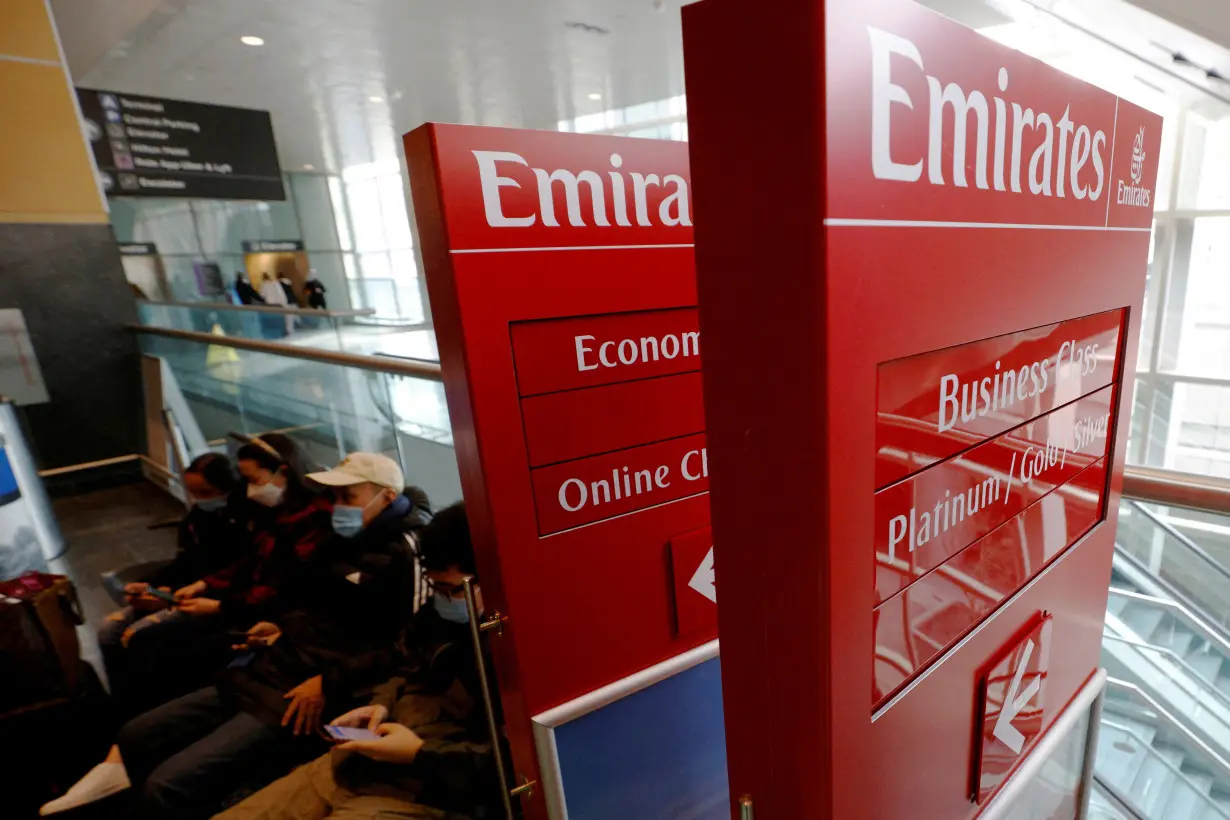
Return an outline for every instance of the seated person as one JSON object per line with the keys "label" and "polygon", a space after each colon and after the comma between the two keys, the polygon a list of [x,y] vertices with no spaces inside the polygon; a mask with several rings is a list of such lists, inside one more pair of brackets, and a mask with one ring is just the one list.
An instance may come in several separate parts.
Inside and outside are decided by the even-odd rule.
{"label": "seated person", "polygon": [[463,504],[457,504],[438,513],[422,534],[421,562],[434,590],[432,605],[419,611],[402,637],[392,658],[397,675],[376,689],[371,703],[336,718],[331,725],[372,730],[378,738],[345,742],[220,815],[214,820],[322,820],[326,819],[483,817],[499,804],[498,784],[482,704],[481,683],[472,646],[462,580],[477,571]]}
{"label": "seated person", "polygon": [[129,605],[109,615],[99,630],[98,638],[112,694],[123,699],[128,682],[128,654],[124,650],[129,638],[144,627],[154,625],[164,616],[155,614],[170,607],[166,601],[147,593],[152,588],[167,593],[239,561],[251,547],[251,540],[246,527],[246,500],[234,492],[239,485],[229,460],[224,456],[211,453],[196,458],[185,471],[183,481],[193,505],[179,525],[177,553],[172,560],[142,567],[147,571],[122,586]]}
{"label": "seated person", "polygon": [[148,707],[203,685],[231,657],[228,630],[243,630],[260,620],[292,608],[309,566],[319,559],[317,550],[331,534],[332,501],[305,483],[302,453],[292,440],[277,433],[252,437],[238,450],[237,460],[249,505],[251,546],[239,560],[203,578],[199,577],[175,591],[176,606],[157,613],[124,641],[131,688],[145,690],[129,693],[137,706]]}
{"label": "seated person", "polygon": [[310,563],[318,558],[317,550],[331,534],[332,502],[305,482],[302,454],[292,440],[280,434],[268,434],[264,436],[252,436],[237,452],[239,470],[247,484],[247,497],[255,503],[270,509],[269,519],[254,532],[255,550],[245,558],[225,568],[174,591],[178,611],[200,618],[219,616],[228,622],[250,624],[264,616],[290,607],[300,590],[296,583]]}
{"label": "seated person", "polygon": [[190,507],[181,520],[150,526],[155,529],[173,526],[177,528],[177,554],[170,559],[147,562],[104,573],[104,585],[115,600],[124,604],[150,586],[176,589],[226,567],[243,557],[244,539],[235,540],[235,529],[241,537],[247,530],[247,522],[243,514],[248,506],[230,458],[216,453],[206,453],[193,460],[183,474],[183,483]]}
{"label": "seated person", "polygon": [[319,549],[322,556],[305,575],[301,585],[309,592],[302,610],[282,614],[278,623],[260,622],[235,649],[243,652],[213,685],[167,703],[126,723],[109,755],[64,796],[42,807],[44,815],[65,811],[137,785],[132,817],[207,818],[237,789],[253,782],[264,785],[319,749],[318,733],[326,705],[336,713],[355,705],[354,692],[360,688],[367,666],[350,660],[351,652],[374,652],[391,644],[409,612],[407,591],[414,589],[413,537],[429,519],[422,491],[408,490],[420,503],[403,494],[401,468],[382,455],[354,454],[334,470],[311,477],[335,487],[340,501],[333,518],[338,531]]}
{"label": "seated person", "polygon": [[332,489],[334,499],[332,528],[336,536],[323,549],[318,570],[308,573],[300,607],[318,616],[316,620],[345,621],[347,626],[368,635],[370,641],[380,646],[393,640],[413,613],[413,600],[406,596],[414,585],[418,536],[432,517],[427,493],[416,487],[406,487],[400,465],[380,454],[352,453],[335,469],[308,475],[312,483]]}

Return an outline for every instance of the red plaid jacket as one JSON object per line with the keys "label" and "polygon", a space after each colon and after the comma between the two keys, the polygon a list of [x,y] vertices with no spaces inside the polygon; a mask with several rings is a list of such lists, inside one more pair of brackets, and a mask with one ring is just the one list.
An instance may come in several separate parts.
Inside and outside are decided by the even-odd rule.
{"label": "red plaid jacket", "polygon": [[232,619],[254,622],[273,613],[294,606],[297,594],[302,591],[304,577],[320,557],[321,547],[332,535],[332,501],[323,496],[309,496],[288,501],[276,508],[272,521],[253,532],[254,549],[247,557],[204,579],[210,596],[220,600],[222,613]]}

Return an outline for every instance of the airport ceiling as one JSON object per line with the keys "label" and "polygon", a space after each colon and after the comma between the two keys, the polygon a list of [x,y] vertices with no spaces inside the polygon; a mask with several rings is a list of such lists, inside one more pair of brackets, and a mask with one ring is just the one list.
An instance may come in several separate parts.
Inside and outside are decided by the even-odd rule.
{"label": "airport ceiling", "polygon": [[[683,93],[679,0],[105,0],[53,0],[52,4],[75,83],[79,86],[271,110],[283,168],[331,170],[398,158],[400,134],[427,120],[555,129],[559,120]],[[240,37],[262,37],[262,46],[245,46]]]}
{"label": "airport ceiling", "polygon": [[[684,93],[679,10],[686,0],[105,0],[51,0],[72,73],[79,86],[271,110],[283,168],[331,171],[400,159],[399,134],[427,120],[555,129],[558,121]],[[1187,105],[1216,120],[1230,114],[1230,83],[1207,78],[1208,68],[1230,78],[1230,19],[1221,0],[924,0],[935,9],[1038,57],[1108,66],[1098,83],[1149,106],[1150,98]],[[243,37],[262,38],[263,46],[245,45]]]}

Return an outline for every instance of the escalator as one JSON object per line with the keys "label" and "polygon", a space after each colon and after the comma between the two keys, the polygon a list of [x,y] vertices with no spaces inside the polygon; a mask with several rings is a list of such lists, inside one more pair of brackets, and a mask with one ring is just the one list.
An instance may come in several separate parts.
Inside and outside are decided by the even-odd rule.
{"label": "escalator", "polygon": [[1117,544],[1104,630],[1102,661],[1110,676],[1105,698],[1095,766],[1096,787],[1089,816],[1106,818],[1137,817],[1160,820],[1230,820],[1230,634],[1226,627],[1230,609],[1230,570],[1178,530],[1158,508],[1127,499],[1121,505]]}
{"label": "escalator", "polygon": [[1198,616],[1172,601],[1112,588],[1108,601],[1108,633],[1129,641],[1136,637],[1149,646],[1159,649],[1167,660],[1179,665],[1223,699],[1230,699],[1230,644]]}
{"label": "escalator", "polygon": [[1179,530],[1161,508],[1134,500],[1124,500],[1121,504],[1116,540],[1117,544],[1112,585],[1175,601],[1196,614],[1230,641],[1230,568]]}
{"label": "escalator", "polygon": [[1112,677],[1108,681],[1095,762],[1095,777],[1113,808],[1127,806],[1136,816],[1161,820],[1230,820],[1230,766],[1171,713],[1136,686]]}

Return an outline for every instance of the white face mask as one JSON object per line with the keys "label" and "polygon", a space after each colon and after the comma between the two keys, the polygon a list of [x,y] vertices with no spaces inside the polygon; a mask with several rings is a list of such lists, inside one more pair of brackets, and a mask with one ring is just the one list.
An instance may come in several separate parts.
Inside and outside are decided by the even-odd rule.
{"label": "white face mask", "polygon": [[247,496],[250,500],[268,507],[278,506],[283,500],[285,489],[271,482],[267,484],[247,484]]}

